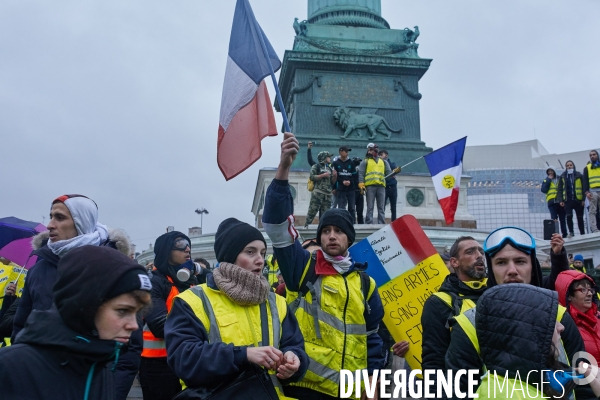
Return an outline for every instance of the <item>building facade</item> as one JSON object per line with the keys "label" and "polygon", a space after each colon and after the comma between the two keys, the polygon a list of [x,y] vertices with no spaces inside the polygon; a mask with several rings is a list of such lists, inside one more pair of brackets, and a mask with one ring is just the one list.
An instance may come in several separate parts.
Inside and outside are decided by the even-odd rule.
{"label": "building facade", "polygon": [[[467,186],[467,203],[469,213],[475,217],[478,230],[491,231],[499,227],[513,225],[527,230],[536,238],[543,239],[543,220],[551,218],[545,198],[545,194],[541,192],[541,183],[546,177],[546,169],[552,165],[559,176],[564,170],[564,164],[569,160],[573,162],[580,173],[589,161],[589,149],[572,153],[550,154],[537,139],[521,142],[503,145],[467,146],[465,151],[463,174],[472,177]],[[574,215],[573,219],[576,234],[578,235],[577,220]]]}

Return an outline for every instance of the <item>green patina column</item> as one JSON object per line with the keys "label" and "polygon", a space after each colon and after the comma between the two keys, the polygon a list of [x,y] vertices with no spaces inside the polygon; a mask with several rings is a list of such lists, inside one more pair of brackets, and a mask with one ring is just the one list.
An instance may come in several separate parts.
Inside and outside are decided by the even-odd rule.
{"label": "green patina column", "polygon": [[[367,143],[374,142],[389,151],[390,159],[401,165],[430,152],[429,148],[421,141],[419,103],[422,96],[419,92],[418,83],[429,67],[431,60],[419,57],[417,39],[420,33],[418,27],[393,29],[383,17],[380,0],[308,0],[308,19],[302,21],[296,18],[292,25],[296,33],[293,49],[285,52],[279,83],[292,130],[301,142],[301,151],[294,165],[295,168],[308,168],[306,157],[306,143],[314,140],[313,156],[323,149],[336,153],[340,145],[345,144],[354,149],[350,156],[365,157]],[[424,162],[417,162],[406,168],[407,172],[428,172]]]}

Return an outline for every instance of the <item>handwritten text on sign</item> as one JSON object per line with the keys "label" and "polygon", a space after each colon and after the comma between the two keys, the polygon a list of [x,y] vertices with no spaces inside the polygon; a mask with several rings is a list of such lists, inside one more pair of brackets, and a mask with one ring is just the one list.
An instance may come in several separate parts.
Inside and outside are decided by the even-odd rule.
{"label": "handwritten text on sign", "polygon": [[448,270],[439,255],[435,254],[418,264],[412,269],[388,282],[379,288],[379,292],[384,308],[384,322],[396,342],[405,340],[410,343],[408,352],[405,357],[408,363],[412,369],[421,369],[422,339],[421,319],[424,303],[433,293],[438,291],[444,279],[448,274]]}

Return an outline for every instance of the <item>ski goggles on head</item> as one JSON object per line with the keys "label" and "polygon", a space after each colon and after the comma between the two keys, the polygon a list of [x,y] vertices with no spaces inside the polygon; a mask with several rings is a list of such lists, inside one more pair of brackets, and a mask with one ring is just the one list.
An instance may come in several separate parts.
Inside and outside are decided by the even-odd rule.
{"label": "ski goggles on head", "polygon": [[183,238],[180,238],[174,242],[172,249],[174,250],[185,251],[188,246],[191,250],[191,246],[188,240]]}
{"label": "ski goggles on head", "polygon": [[514,227],[505,227],[494,230],[486,239],[483,246],[484,251],[488,256],[492,257],[502,249],[506,244],[510,244],[513,247],[529,255],[536,248],[535,240],[528,232],[520,228]]}

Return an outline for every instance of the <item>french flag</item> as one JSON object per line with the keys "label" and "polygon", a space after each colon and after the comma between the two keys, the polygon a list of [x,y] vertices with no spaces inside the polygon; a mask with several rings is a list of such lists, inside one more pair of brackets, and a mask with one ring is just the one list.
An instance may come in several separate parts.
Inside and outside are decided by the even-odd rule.
{"label": "french flag", "polygon": [[[414,216],[410,215],[404,215],[366,238],[350,247],[349,251],[353,260],[364,263],[368,263],[367,273],[375,280],[378,288],[382,287],[412,271],[416,265],[423,263],[428,264],[434,262],[441,264],[440,272],[435,272],[435,276],[442,275],[442,279],[447,274],[447,270],[437,251]],[[441,280],[431,282],[437,285],[441,284]],[[434,292],[436,287],[432,285],[429,289]]]}
{"label": "french flag", "polygon": [[281,66],[281,62],[255,18],[248,0],[237,0],[230,40],[221,105],[218,135],[217,154],[218,165],[226,180],[230,180],[248,168],[262,156],[261,141],[265,136],[277,136],[277,129],[271,104],[264,78],[271,74],[271,68],[261,45],[261,35],[267,50],[273,71],[277,71]]}
{"label": "french flag", "polygon": [[464,137],[424,156],[424,158],[431,174],[438,199],[442,209],[447,226],[454,222],[454,218],[458,204],[460,184],[463,166],[463,159],[467,137]]}

